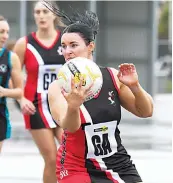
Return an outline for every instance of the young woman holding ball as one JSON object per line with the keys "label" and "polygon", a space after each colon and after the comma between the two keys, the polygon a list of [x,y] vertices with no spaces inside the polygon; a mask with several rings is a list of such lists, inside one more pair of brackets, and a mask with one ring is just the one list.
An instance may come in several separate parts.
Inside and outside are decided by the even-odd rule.
{"label": "young woman holding ball", "polygon": [[[59,183],[67,183],[71,182],[80,183],[112,183],[137,183],[142,182],[141,178],[135,166],[132,162],[131,158],[122,144],[120,134],[118,127],[121,119],[121,106],[138,117],[145,118],[152,116],[153,110],[153,105],[151,96],[143,89],[139,83],[138,76],[135,66],[130,63],[124,63],[119,66],[119,70],[112,68],[108,68],[100,67],[103,77],[103,86],[98,96],[90,100],[85,102],[85,98],[86,98],[90,89],[82,87],[83,77],[76,88],[73,78],[71,82],[71,91],[68,93],[63,93],[58,85],[58,80],[55,81],[50,85],[48,93],[50,109],[53,117],[64,130],[63,141],[57,153],[57,165],[56,172]],[[67,16],[66,14],[52,7],[50,3],[45,3],[45,5],[52,11],[59,16],[63,17],[69,21],[69,25],[65,28],[61,39],[62,51],[64,57],[67,63],[71,59],[78,57],[82,57],[93,60],[93,53],[95,46],[94,42],[98,29],[99,21],[95,13],[86,11],[84,14],[77,13],[72,17]]]}

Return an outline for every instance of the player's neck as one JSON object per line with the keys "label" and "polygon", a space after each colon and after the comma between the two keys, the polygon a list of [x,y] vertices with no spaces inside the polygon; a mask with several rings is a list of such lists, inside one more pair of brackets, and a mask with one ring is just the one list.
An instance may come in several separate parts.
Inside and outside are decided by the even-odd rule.
{"label": "player's neck", "polygon": [[93,60],[93,56],[91,54],[88,58],[88,59]]}
{"label": "player's neck", "polygon": [[38,30],[36,33],[36,37],[39,39],[50,39],[56,37],[57,33],[58,32],[54,29],[49,29],[45,30]]}

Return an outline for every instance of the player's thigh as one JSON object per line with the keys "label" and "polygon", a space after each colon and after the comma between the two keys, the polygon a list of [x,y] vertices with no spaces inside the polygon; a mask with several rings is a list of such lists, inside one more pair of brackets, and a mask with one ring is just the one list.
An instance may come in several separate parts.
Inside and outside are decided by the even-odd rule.
{"label": "player's thigh", "polygon": [[54,136],[53,129],[44,128],[42,129],[35,129],[30,130],[31,133],[34,140],[36,144],[39,149],[40,152],[45,160],[47,159],[52,160],[50,159],[56,160],[56,155],[57,149]]}
{"label": "player's thigh", "polygon": [[4,141],[0,141],[0,153],[2,148],[3,142]]}
{"label": "player's thigh", "polygon": [[63,130],[60,126],[57,126],[57,127],[52,130],[54,130],[54,134],[59,143],[61,143],[62,140]]}

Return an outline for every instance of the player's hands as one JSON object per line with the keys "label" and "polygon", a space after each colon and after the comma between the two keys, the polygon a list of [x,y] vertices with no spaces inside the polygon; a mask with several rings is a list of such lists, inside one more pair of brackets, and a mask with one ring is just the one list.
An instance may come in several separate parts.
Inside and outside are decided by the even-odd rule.
{"label": "player's hands", "polygon": [[20,107],[23,114],[32,115],[36,112],[36,109],[33,103],[24,97],[20,100]]}
{"label": "player's hands", "polygon": [[139,81],[138,79],[138,75],[136,71],[135,65],[130,63],[131,64],[127,63],[126,63],[119,65],[119,71],[117,76],[118,76],[120,82],[129,87],[131,87],[137,85],[138,85]]}
{"label": "player's hands", "polygon": [[63,92],[63,94],[67,102],[69,107],[72,109],[77,109],[82,105],[89,93],[92,86],[93,86],[93,82],[87,89],[83,87],[82,86],[84,78],[82,77],[81,76],[80,81],[77,86],[77,88],[75,84],[75,80],[76,79],[72,78],[71,83],[71,91],[72,92],[68,93]]}

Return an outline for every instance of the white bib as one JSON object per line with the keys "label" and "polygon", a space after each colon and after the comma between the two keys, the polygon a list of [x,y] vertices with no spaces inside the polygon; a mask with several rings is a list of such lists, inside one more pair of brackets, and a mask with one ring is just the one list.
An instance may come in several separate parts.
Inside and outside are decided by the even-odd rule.
{"label": "white bib", "polygon": [[52,83],[57,77],[58,72],[62,65],[41,65],[39,66],[38,81],[37,92],[40,93],[47,93],[48,91],[48,90],[50,83]]}
{"label": "white bib", "polygon": [[88,149],[87,158],[95,158],[93,159],[100,158],[105,158],[110,156],[117,152],[117,143],[115,137],[115,132],[117,124],[117,121],[113,121],[109,122],[97,124],[94,124],[85,126],[85,134],[86,136]]}

